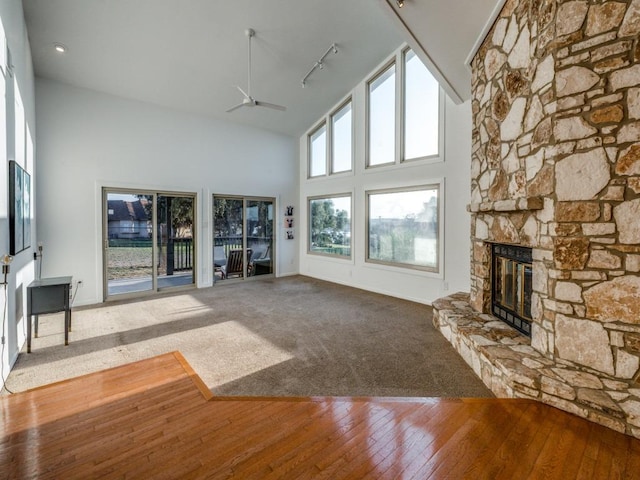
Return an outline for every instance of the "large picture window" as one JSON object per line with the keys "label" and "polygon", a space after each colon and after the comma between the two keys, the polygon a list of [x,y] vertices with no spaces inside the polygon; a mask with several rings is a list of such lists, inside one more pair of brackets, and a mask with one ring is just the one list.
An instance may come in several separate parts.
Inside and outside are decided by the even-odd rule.
{"label": "large picture window", "polygon": [[336,195],[310,198],[308,202],[309,234],[309,253],[351,258],[351,195]]}
{"label": "large picture window", "polygon": [[372,262],[420,269],[435,272],[439,271],[439,185],[426,186],[401,189],[369,191],[366,196],[367,200],[368,246],[367,261]]}

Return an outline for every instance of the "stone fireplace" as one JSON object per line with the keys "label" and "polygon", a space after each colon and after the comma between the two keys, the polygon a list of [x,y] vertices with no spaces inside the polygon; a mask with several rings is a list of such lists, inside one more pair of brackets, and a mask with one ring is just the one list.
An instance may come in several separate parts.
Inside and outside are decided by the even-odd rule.
{"label": "stone fireplace", "polygon": [[[471,171],[471,291],[467,294],[456,294],[434,302],[434,323],[497,396],[534,398],[640,438],[640,1],[534,0],[508,0],[473,61],[472,90],[473,133]],[[495,243],[530,248],[530,338],[498,320],[491,286],[496,264],[492,253]]]}

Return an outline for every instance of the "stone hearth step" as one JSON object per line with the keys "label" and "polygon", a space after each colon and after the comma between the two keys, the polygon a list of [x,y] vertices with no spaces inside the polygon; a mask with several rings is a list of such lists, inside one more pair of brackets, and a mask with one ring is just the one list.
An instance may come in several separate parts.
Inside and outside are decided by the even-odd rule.
{"label": "stone hearth step", "polygon": [[456,293],[433,302],[433,324],[439,330],[496,396],[502,398],[526,398],[535,399],[616,430],[640,438],[640,387],[632,382],[624,382],[564,363],[555,361],[542,355],[530,345],[530,340],[505,323],[490,315],[476,312],[469,304],[469,293]]}

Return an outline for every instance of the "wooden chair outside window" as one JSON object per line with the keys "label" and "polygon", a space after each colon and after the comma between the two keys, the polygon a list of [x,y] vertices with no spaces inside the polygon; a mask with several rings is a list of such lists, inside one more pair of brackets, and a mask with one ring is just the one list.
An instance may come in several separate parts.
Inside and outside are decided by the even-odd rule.
{"label": "wooden chair outside window", "polygon": [[[230,250],[227,258],[226,265],[221,267],[222,277],[224,279],[235,276],[242,277],[244,273],[243,252],[240,248],[236,250]],[[252,249],[249,248],[246,250],[247,262],[249,264],[252,254]],[[247,275],[248,276],[252,273],[248,270]]]}

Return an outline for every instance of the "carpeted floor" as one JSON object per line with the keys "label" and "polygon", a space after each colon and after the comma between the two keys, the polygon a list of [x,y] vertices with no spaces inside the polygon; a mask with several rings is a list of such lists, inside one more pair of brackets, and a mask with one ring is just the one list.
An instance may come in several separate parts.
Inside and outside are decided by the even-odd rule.
{"label": "carpeted floor", "polygon": [[212,288],[156,296],[134,301],[112,302],[95,307],[74,309],[70,346],[63,346],[63,314],[40,316],[40,338],[33,339],[31,355],[23,349],[7,381],[8,389],[19,391],[179,349],[215,395],[322,396],[491,397],[491,393],[431,324],[431,310],[428,306],[300,276],[219,285]]}

